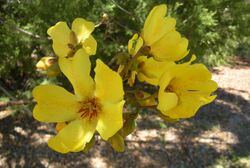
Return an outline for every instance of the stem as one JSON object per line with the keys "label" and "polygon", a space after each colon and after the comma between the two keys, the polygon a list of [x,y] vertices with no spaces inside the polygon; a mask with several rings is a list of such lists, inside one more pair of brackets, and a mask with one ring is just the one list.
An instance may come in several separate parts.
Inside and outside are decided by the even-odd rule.
{"label": "stem", "polygon": [[[0,85],[0,90],[2,90],[5,94],[7,96],[11,99],[15,101],[17,101],[17,99],[8,92],[5,88]],[[23,106],[23,110],[28,113],[30,114],[31,112],[27,107]]]}
{"label": "stem", "polygon": [[9,106],[22,105],[24,105],[34,103],[34,101],[30,100],[13,100],[15,101],[4,102],[0,102],[0,108],[5,108]]}

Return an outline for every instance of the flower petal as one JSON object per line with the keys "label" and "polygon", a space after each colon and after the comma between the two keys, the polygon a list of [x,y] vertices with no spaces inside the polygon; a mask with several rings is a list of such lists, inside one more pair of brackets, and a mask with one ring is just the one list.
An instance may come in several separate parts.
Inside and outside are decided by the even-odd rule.
{"label": "flower petal", "polygon": [[94,82],[90,75],[90,73],[91,63],[89,59],[89,55],[86,54],[83,49],[79,49],[72,58],[60,58],[59,61],[59,65],[61,69],[61,70],[69,80],[73,86],[75,93],[79,98],[83,99],[93,94],[94,86]]}
{"label": "flower petal", "polygon": [[[174,67],[175,63],[174,62],[164,61],[166,62],[161,62],[155,61],[152,57],[145,59],[145,57],[144,56],[144,60],[141,58],[144,62],[144,63],[140,69],[138,76],[139,81],[145,81],[150,84],[153,85],[163,85],[164,82],[165,86],[166,86],[165,81],[168,82],[171,78],[171,76],[165,75],[164,79],[162,79],[163,74],[167,73],[168,72]],[[165,79],[165,78],[169,78],[170,79]]]}
{"label": "flower petal", "polygon": [[175,31],[173,31],[171,32],[166,34],[158,41],[153,44],[150,51],[153,55],[156,60],[161,61],[166,61],[164,60],[173,61],[177,61],[181,59],[187,55],[189,51],[187,49],[188,45],[188,41],[186,38],[182,38],[179,32]]}
{"label": "flower petal", "polygon": [[216,97],[217,96],[211,96],[203,94],[197,93],[186,93],[179,97],[180,98],[178,106],[167,111],[163,111],[165,112],[162,114],[169,116],[169,117],[174,119],[185,118],[189,118],[195,115],[199,108],[204,105],[212,102]]}
{"label": "flower petal", "polygon": [[159,5],[154,7],[146,19],[142,33],[142,35],[146,43],[146,45],[150,46],[151,45],[161,38],[162,36],[170,31],[175,29],[175,26],[176,22],[174,18],[166,17],[165,16],[167,12],[167,7],[164,3],[163,5]]}
{"label": "flower petal", "polygon": [[97,47],[97,43],[95,39],[91,34],[89,37],[82,41],[82,43],[83,47],[88,55],[95,55],[96,53]]}
{"label": "flower petal", "polygon": [[112,70],[99,59],[96,61],[95,74],[95,79],[96,85],[95,96],[99,98],[100,100],[104,102],[115,103],[119,102],[124,99],[123,98],[124,93],[123,88],[122,80],[118,73]]}
{"label": "flower petal", "polygon": [[[152,27],[154,27],[157,22],[158,19],[164,18],[167,12],[167,5],[163,4],[160,5],[156,6],[150,11],[150,12],[146,19],[146,20],[144,24],[144,28],[147,27],[147,28]],[[151,32],[148,30],[147,30],[147,31]]]}
{"label": "flower petal", "polygon": [[51,37],[53,41],[53,45],[52,46],[54,51],[57,56],[62,57],[66,57],[70,50],[70,47],[69,49],[68,45],[70,42],[70,35],[71,31],[68,26],[66,22],[58,22],[57,24],[49,28],[47,32],[50,37]]}
{"label": "flower petal", "polygon": [[104,140],[107,140],[112,136],[120,129],[122,128],[123,122],[122,116],[123,108],[125,101],[121,101],[119,102],[114,104],[112,103],[103,103],[102,101],[102,110],[98,116],[98,121],[96,129]]}
{"label": "flower petal", "polygon": [[171,69],[171,67],[176,63],[168,61],[160,62],[153,59],[155,58],[151,57],[149,58],[145,61],[144,60],[144,64],[141,69],[141,70],[144,74],[150,78],[157,78],[159,79],[164,72]]}
{"label": "flower petal", "polygon": [[76,118],[76,113],[79,108],[79,105],[76,96],[70,93],[63,88],[55,85],[41,85],[36,87],[35,87],[32,92],[33,95],[37,103],[33,111],[33,117],[38,120],[40,121],[49,122],[62,122],[69,121],[75,118]]}
{"label": "flower petal", "polygon": [[159,103],[157,107],[157,109],[161,111],[164,115],[166,113],[163,113],[177,106],[178,102],[178,97],[175,93],[169,92],[159,91],[158,99]]}
{"label": "flower petal", "polygon": [[151,45],[161,38],[163,35],[175,29],[176,21],[174,18],[169,17],[165,17],[165,16],[167,12],[167,7],[164,3],[163,5],[159,5],[154,7],[146,19],[142,33],[142,35],[146,43],[146,45],[150,46]]}
{"label": "flower petal", "polygon": [[180,91],[187,91],[189,90],[194,91],[198,91],[210,93],[216,90],[218,87],[217,83],[211,80],[212,75],[206,67],[205,65],[201,64],[194,64],[190,65],[186,64],[179,64],[181,65],[177,65],[175,69],[171,72],[173,76],[175,73],[175,80],[172,81],[172,85],[177,89]]}
{"label": "flower petal", "polygon": [[81,18],[77,18],[73,21],[72,26],[72,31],[76,34],[78,42],[78,43],[83,40],[84,40],[90,36],[90,35],[93,31],[95,27],[94,23],[92,22],[86,21],[85,19]]}
{"label": "flower petal", "polygon": [[79,149],[83,149],[86,143],[88,143],[94,135],[96,126],[96,120],[90,120],[78,119],[80,120],[75,120],[70,123],[64,128],[54,137],[51,138],[48,143],[49,147],[56,151],[61,153],[74,152],[79,151]]}
{"label": "flower petal", "polygon": [[144,81],[152,85],[153,85],[157,86],[159,83],[159,79],[157,78],[150,78],[145,75],[142,73],[138,73],[137,77],[140,82],[144,82]]}

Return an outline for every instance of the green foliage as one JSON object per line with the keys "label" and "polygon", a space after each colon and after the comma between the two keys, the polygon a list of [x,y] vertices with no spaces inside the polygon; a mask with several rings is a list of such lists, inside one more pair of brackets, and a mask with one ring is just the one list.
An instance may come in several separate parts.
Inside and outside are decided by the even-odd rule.
{"label": "green foliage", "polygon": [[247,37],[249,40],[249,33],[247,33],[250,23],[250,4],[243,0],[234,1],[222,0],[214,0],[207,2],[202,1],[198,0],[192,0],[188,1],[174,1],[170,4],[173,7],[171,11],[173,15],[177,16],[178,20],[177,25],[182,33],[190,40],[190,44],[191,52],[197,54],[201,61],[207,64],[213,65],[217,65],[222,63],[226,63],[229,59],[229,57],[234,55],[235,50],[239,44],[241,44],[244,37]]}
{"label": "green foliage", "polygon": [[[95,30],[94,35],[98,42],[98,49],[96,57],[100,57],[105,61],[109,61],[115,53],[126,50],[126,46],[129,39],[134,32],[139,32],[148,13],[155,5],[167,2],[162,0],[157,1],[151,0],[144,1],[142,0],[126,1],[110,0],[73,0],[69,1],[63,0],[55,0],[51,1],[41,0],[29,0],[13,1],[7,0],[0,5],[0,36],[1,40],[0,45],[0,79],[6,83],[11,83],[13,89],[21,84],[28,78],[38,76],[35,72],[35,65],[39,58],[46,55],[53,55],[51,47],[51,42],[47,37],[46,30],[59,21],[66,21],[70,25],[74,18],[78,17],[82,17],[95,22],[97,25],[101,20],[104,13],[108,15],[107,21]],[[186,1],[180,0],[168,0],[168,13],[177,19],[177,30],[190,40],[190,53],[195,53],[198,57],[200,61],[210,65],[216,65],[227,62],[229,57],[233,55],[242,40],[249,41],[250,11],[249,13],[250,5],[246,0],[229,1],[231,0],[213,0],[209,1],[193,0]],[[244,55],[249,55],[249,51],[244,50]],[[249,42],[244,44],[249,46]]]}

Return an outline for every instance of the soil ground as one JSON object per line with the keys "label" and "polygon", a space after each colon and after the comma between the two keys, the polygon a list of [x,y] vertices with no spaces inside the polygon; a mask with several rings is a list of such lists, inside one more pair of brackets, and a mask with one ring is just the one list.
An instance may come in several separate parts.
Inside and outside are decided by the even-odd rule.
{"label": "soil ground", "polygon": [[115,153],[107,142],[98,141],[89,153],[71,153],[63,155],[55,152],[48,148],[46,143],[49,138],[55,134],[54,125],[41,123],[36,121],[29,115],[19,114],[15,116],[10,116],[0,120],[0,167],[21,167],[50,168],[57,167],[61,168],[76,167],[91,167],[95,168],[116,167],[126,168],[131,167],[151,167],[189,168],[216,167],[214,168],[250,167],[250,67],[248,62],[237,61],[236,65],[232,67],[218,67],[213,70],[213,79],[218,82],[220,87],[217,91],[218,98],[212,104],[202,107],[194,118],[181,121],[177,123],[169,123],[165,122],[153,113],[148,115],[141,115],[137,121],[137,128],[135,132],[126,139],[126,150],[122,153]]}

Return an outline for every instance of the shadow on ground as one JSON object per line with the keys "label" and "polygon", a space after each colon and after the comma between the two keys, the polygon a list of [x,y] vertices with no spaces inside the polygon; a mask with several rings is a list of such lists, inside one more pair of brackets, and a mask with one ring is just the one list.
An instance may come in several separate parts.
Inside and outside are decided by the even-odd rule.
{"label": "shadow on ground", "polygon": [[[231,161],[236,157],[246,157],[250,155],[250,110],[249,102],[239,95],[232,94],[222,89],[218,89],[217,93],[218,97],[215,102],[202,108],[194,118],[171,124],[164,122],[152,113],[149,115],[143,115],[138,121],[138,128],[132,136],[128,137],[126,151],[123,153],[115,153],[112,149],[106,142],[98,141],[94,148],[87,154],[79,153],[73,153],[62,155],[52,151],[47,146],[46,142],[51,135],[54,134],[53,126],[37,122],[30,117],[22,114],[14,117],[9,117],[0,121],[0,138],[1,142],[0,155],[0,164],[4,167],[105,167],[206,167],[213,166],[218,160],[218,158],[226,158],[227,161]],[[237,163],[227,163],[231,167],[244,167],[244,164]],[[162,122],[166,127],[161,126]]]}

